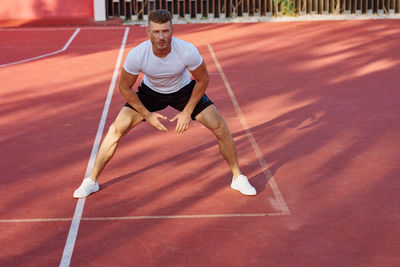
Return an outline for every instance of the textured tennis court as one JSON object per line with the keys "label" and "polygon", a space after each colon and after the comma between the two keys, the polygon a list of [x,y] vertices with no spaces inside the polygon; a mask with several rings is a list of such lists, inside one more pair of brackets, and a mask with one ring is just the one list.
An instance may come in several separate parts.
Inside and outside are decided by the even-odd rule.
{"label": "textured tennis court", "polygon": [[[292,22],[284,23],[177,25],[175,35],[196,45],[206,62],[211,78],[208,93],[226,120],[235,140],[242,168],[259,193],[256,197],[245,197],[230,189],[230,172],[219,153],[216,140],[204,127],[194,122],[184,135],[174,134],[174,123],[165,122],[170,131],[161,133],[142,123],[122,140],[115,156],[100,176],[101,190],[86,199],[74,200],[72,194],[92,165],[101,138],[124,103],[116,87],[119,70],[129,49],[146,39],[145,27],[111,27],[18,28],[0,30],[0,92],[0,142],[2,150],[0,196],[0,244],[7,244],[0,252],[0,266],[125,266],[129,265],[156,266],[393,266],[398,262],[399,213],[397,208],[400,170],[398,166],[400,133],[399,118],[400,22],[396,20],[379,21]],[[173,118],[175,111],[168,108],[162,113]]]}

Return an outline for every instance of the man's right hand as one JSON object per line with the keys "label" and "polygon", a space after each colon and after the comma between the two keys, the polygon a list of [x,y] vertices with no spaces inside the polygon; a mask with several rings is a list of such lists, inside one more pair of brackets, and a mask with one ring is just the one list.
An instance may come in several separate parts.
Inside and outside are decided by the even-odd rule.
{"label": "man's right hand", "polygon": [[167,128],[161,123],[159,119],[167,119],[167,117],[160,114],[156,112],[150,112],[145,118],[146,122],[148,123],[153,127],[161,131],[167,131]]}

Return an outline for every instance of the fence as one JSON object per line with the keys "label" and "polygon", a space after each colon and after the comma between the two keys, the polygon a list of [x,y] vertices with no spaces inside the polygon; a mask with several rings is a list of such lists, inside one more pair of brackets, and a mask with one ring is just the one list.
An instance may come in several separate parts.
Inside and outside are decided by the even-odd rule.
{"label": "fence", "polygon": [[[230,18],[252,16],[274,16],[281,15],[284,7],[283,3],[275,4],[274,0],[106,0],[107,17],[112,18],[119,17],[123,19],[134,20],[146,20],[149,11],[155,9],[167,9],[173,13],[175,18],[196,19]],[[295,15],[318,14],[400,14],[400,0],[286,0],[293,3],[293,10]]]}

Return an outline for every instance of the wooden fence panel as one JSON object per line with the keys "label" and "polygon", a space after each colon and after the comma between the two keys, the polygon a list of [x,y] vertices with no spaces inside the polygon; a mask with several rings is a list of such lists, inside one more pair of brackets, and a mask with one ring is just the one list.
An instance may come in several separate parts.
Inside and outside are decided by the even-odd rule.
{"label": "wooden fence panel", "polygon": [[[150,10],[159,9],[167,9],[174,15],[174,19],[203,19],[228,18],[254,16],[259,16],[264,17],[281,15],[282,9],[282,5],[276,5],[274,0],[106,0],[106,13],[108,18],[113,18],[118,17],[126,20],[139,21],[147,20],[147,16]],[[400,0],[293,0],[296,15],[323,14],[400,14]]]}

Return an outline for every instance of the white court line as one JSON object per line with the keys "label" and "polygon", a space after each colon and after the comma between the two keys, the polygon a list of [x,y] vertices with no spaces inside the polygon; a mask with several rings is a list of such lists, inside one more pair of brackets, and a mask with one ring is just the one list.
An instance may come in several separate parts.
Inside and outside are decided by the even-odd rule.
{"label": "white court line", "polygon": [[264,170],[264,174],[271,188],[276,199],[279,201],[282,214],[286,215],[290,215],[290,211],[277,185],[273,176],[270,171],[268,166],[265,161],[262,153],[251,131],[243,113],[240,107],[232,89],[226,76],[210,44],[208,44],[208,48],[224,83],[235,109],[243,128],[244,128],[259,162],[259,163]]}
{"label": "white court line", "polygon": [[[132,216],[110,217],[81,217],[79,221],[106,221],[129,220],[157,219],[188,219],[211,218],[218,218],[241,217],[265,217],[282,216],[288,214],[278,213],[257,213],[243,214],[237,213],[239,214],[205,214],[183,215],[162,215]],[[36,219],[4,219],[0,220],[0,223],[23,223],[46,222],[53,222],[72,221],[74,218],[38,218]]]}
{"label": "white court line", "polygon": [[77,28],[62,49],[49,53],[45,54],[35,57],[22,60],[5,64],[0,65],[0,68],[22,63],[31,61],[54,55],[64,51],[66,50],[77,35],[79,33],[80,29],[81,28]]}
{"label": "white court line", "polygon": [[88,217],[82,218],[82,220],[89,221],[97,221],[118,220],[130,220],[153,219],[188,219],[205,218],[209,218],[244,217],[256,217],[275,216],[279,216],[284,215],[281,213],[252,213],[248,214],[215,214],[181,215],[166,215],[144,216],[134,216],[112,217]]}
{"label": "white court line", "polygon": [[[113,93],[116,83],[117,78],[123,55],[129,31],[130,30],[126,26],[124,35],[120,49],[117,61],[115,65],[114,71],[103,110],[103,111],[94,142],[90,156],[89,162],[86,171],[84,178],[89,175],[93,167],[94,163],[100,143],[102,135]],[[80,198],[77,203],[73,218],[64,249],[62,257],[60,264],[60,267],[66,267],[70,265],[72,255],[81,219],[86,198]]]}

